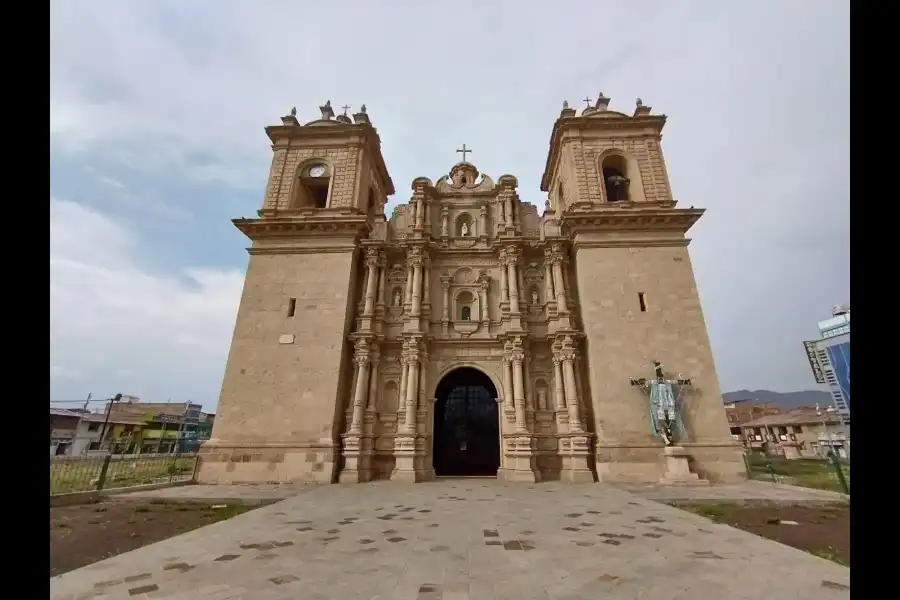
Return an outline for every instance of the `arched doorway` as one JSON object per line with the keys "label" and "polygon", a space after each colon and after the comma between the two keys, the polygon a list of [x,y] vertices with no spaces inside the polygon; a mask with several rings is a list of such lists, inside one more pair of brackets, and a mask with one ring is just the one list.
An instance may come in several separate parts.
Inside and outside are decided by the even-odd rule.
{"label": "arched doorway", "polygon": [[498,394],[490,378],[479,370],[463,366],[446,374],[437,387],[434,420],[433,459],[436,476],[496,476],[500,463],[500,443],[498,409],[496,401]]}

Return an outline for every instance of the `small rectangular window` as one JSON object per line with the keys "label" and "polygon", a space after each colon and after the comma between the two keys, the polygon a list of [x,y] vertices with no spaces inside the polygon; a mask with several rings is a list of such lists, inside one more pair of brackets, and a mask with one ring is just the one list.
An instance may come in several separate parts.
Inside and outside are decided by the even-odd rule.
{"label": "small rectangular window", "polygon": [[296,299],[294,298],[290,298],[289,300],[288,311],[288,315],[287,315],[289,318],[294,316],[295,315],[296,303]]}
{"label": "small rectangular window", "polygon": [[647,310],[647,306],[645,296],[643,292],[639,292],[638,295],[640,310],[642,312],[646,312]]}

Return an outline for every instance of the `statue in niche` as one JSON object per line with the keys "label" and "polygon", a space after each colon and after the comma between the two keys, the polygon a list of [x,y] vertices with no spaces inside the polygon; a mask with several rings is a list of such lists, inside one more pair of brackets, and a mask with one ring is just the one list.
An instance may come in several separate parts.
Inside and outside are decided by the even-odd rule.
{"label": "statue in niche", "polygon": [[401,294],[399,290],[396,290],[394,294],[393,301],[393,305],[396,306],[400,306],[402,302]]}
{"label": "statue in niche", "polygon": [[468,236],[469,229],[467,224],[463,223],[461,227],[461,236],[464,237]]}
{"label": "statue in niche", "polygon": [[547,397],[546,390],[541,387],[538,391],[538,409],[542,411],[547,410]]}
{"label": "statue in niche", "polygon": [[539,298],[538,293],[536,290],[532,290],[531,293],[532,304],[534,305],[538,305],[539,303]]}

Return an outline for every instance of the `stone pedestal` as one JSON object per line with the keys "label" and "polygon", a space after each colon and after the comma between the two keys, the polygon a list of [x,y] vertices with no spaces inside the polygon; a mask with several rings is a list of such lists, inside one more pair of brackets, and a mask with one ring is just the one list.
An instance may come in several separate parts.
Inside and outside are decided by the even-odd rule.
{"label": "stone pedestal", "polygon": [[418,436],[414,434],[404,434],[400,433],[395,439],[394,451],[395,465],[390,477],[391,481],[416,483],[433,479],[433,470],[429,471],[423,468],[424,457],[420,449],[423,444],[417,442]]}
{"label": "stone pedestal", "polygon": [[566,482],[573,483],[594,483],[594,475],[589,464],[589,458],[591,454],[591,438],[583,434],[571,434],[567,437],[560,438],[560,449],[563,456],[563,469],[561,473],[561,479]]}
{"label": "stone pedestal", "polygon": [[785,458],[791,460],[801,459],[800,449],[799,451],[800,444],[796,442],[788,442],[780,444],[783,449]]}
{"label": "stone pedestal", "polygon": [[344,465],[338,476],[338,482],[343,483],[361,483],[370,481],[373,477],[372,468],[372,456],[370,438],[354,433],[342,433],[343,445],[342,455],[344,460]]}
{"label": "stone pedestal", "polygon": [[688,458],[689,454],[687,450],[680,446],[668,446],[664,448],[667,469],[665,474],[660,479],[660,483],[670,485],[708,485],[708,481],[700,479],[698,475],[690,471]]}
{"label": "stone pedestal", "polygon": [[498,471],[498,478],[507,481],[536,483],[542,480],[537,465],[534,440],[531,435],[515,435],[505,440],[505,461],[504,468]]}

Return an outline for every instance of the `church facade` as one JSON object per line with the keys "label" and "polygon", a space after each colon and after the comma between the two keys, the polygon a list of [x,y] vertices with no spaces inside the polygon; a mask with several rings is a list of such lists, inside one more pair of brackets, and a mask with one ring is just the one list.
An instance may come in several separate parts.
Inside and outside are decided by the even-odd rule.
{"label": "church facade", "polygon": [[658,361],[668,377],[692,383],[678,389],[679,445],[690,457],[690,469],[709,481],[734,481],[744,477],[742,454],[729,431],[688,250],[687,232],[704,210],[676,208],[659,142],[666,119],[639,103],[632,116],[608,109],[609,98],[603,96],[579,114],[566,104],[553,127],[541,189],[548,194],[543,214],[519,197],[516,177],[483,175],[466,157],[436,181],[423,177],[413,180],[411,197],[387,219],[383,206],[395,190],[366,109],[336,116],[327,102],[320,118],[301,126],[294,111],[266,130],[274,152],[263,205],[257,216],[233,221],[251,241],[250,258],[211,439],[202,446],[198,479],[203,482],[365,482],[376,478],[419,483],[443,475],[483,475],[511,481],[659,482],[666,470],[666,446],[653,426],[647,397],[634,385],[635,378],[651,377]]}

